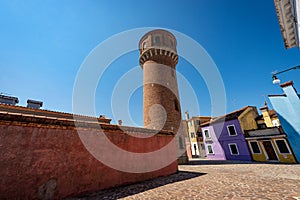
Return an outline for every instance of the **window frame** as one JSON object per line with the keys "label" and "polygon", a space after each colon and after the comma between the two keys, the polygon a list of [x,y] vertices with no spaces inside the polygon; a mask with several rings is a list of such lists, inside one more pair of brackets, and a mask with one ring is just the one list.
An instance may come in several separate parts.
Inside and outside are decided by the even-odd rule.
{"label": "window frame", "polygon": [[[210,155],[214,155],[214,151],[212,146],[213,145],[209,144],[207,146],[207,153]],[[211,147],[211,149],[212,153],[209,152],[209,147]]]}
{"label": "window frame", "polygon": [[147,44],[145,40],[142,45],[142,50],[146,49],[147,48]]}
{"label": "window frame", "polygon": [[[229,136],[237,136],[238,135],[234,124],[231,124],[231,125],[227,125],[227,131]],[[235,135],[231,135],[230,132],[229,127],[231,127],[232,125],[233,129],[234,127]]]}
{"label": "window frame", "polygon": [[[248,143],[251,150],[252,154],[262,154],[262,150],[261,149],[258,141],[249,141]],[[261,153],[256,153],[254,152],[252,147],[251,142],[256,143],[260,152]]]}
{"label": "window frame", "polygon": [[[161,44],[161,36],[157,35],[155,35],[154,38],[155,44]],[[158,40],[157,41],[157,39],[158,39]]]}
{"label": "window frame", "polygon": [[[240,155],[239,152],[238,145],[235,143],[229,143],[228,145],[231,155],[236,156]],[[236,147],[237,153],[238,154],[233,154],[232,152],[231,145],[234,145]]]}
{"label": "window frame", "polygon": [[[205,138],[210,139],[211,137],[208,129],[205,129],[203,130]],[[206,135],[206,131],[208,134],[208,138]]]}
{"label": "window frame", "polygon": [[[274,139],[274,144],[275,142],[276,148],[277,148],[279,153],[285,155],[290,155],[291,154],[291,150],[288,145],[286,140],[284,139]],[[287,149],[289,152],[290,153],[283,153],[281,152],[279,147],[278,146],[277,141],[279,141],[280,140],[284,141],[285,145],[286,145]]]}
{"label": "window frame", "polygon": [[190,136],[191,138],[195,138],[195,133],[194,132],[190,132]]}

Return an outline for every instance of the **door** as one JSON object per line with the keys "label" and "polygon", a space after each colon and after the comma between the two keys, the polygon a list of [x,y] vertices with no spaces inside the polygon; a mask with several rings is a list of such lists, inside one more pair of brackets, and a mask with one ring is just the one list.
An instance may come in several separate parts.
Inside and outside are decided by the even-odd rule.
{"label": "door", "polygon": [[267,154],[268,158],[268,160],[278,160],[277,156],[273,147],[271,141],[263,141],[263,145]]}

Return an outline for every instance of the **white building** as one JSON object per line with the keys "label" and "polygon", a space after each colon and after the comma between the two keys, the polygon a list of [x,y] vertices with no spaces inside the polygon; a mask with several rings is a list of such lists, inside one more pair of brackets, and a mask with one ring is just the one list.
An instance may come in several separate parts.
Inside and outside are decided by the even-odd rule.
{"label": "white building", "polygon": [[300,0],[274,0],[276,10],[282,35],[283,36],[284,44],[286,48],[291,48],[296,47],[300,48],[299,40],[300,36],[299,21],[300,23]]}
{"label": "white building", "polygon": [[204,144],[203,139],[202,132],[199,124],[210,120],[212,118],[210,117],[197,116],[190,118],[188,112],[185,112],[185,114],[186,120],[184,120],[186,125],[186,131],[185,131],[187,136],[186,138],[188,143],[187,148],[187,153],[190,159],[193,158],[195,158],[206,157],[206,153]]}

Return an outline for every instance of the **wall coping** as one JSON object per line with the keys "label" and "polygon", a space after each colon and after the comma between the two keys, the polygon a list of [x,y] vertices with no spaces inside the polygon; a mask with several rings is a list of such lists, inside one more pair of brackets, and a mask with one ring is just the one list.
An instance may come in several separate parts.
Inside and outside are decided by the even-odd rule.
{"label": "wall coping", "polygon": [[176,135],[172,131],[168,130],[159,130],[161,131],[151,129],[135,127],[123,126],[116,125],[100,122],[96,117],[94,121],[88,120],[83,120],[54,117],[42,116],[30,114],[15,113],[11,112],[0,111],[0,124],[6,124],[24,126],[46,127],[66,129],[68,128],[71,129],[83,128],[100,129],[100,128],[105,131],[116,131],[129,132],[147,134],[169,135]]}

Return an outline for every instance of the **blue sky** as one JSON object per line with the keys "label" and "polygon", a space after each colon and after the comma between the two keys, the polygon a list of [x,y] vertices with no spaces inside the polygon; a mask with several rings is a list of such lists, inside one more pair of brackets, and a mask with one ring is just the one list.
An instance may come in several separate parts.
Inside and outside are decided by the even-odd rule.
{"label": "blue sky", "polygon": [[[154,1],[137,1],[132,0],[122,1],[94,1],[90,0],[64,1],[25,1],[1,0],[0,5],[0,92],[18,97],[20,101],[19,105],[25,106],[28,98],[44,101],[44,109],[72,112],[72,95],[74,82],[79,69],[83,61],[97,45],[115,34],[134,28],[145,27],[159,27],[176,30],[185,34],[197,41],[204,48],[214,61],[219,70],[225,85],[228,112],[249,105],[262,106],[264,101],[263,95],[282,93],[280,86],[272,84],[271,72],[275,70],[279,71],[300,64],[300,53],[297,48],[286,50],[283,43],[275,10],[273,0],[255,0],[251,1],[235,0]],[[104,78],[99,83],[96,95],[96,115],[104,114],[108,117],[113,117],[110,104],[113,89],[121,76],[138,65],[138,52],[132,52],[115,61],[106,72]],[[180,59],[176,69],[190,82],[198,98],[199,110],[195,109],[189,99],[184,93],[185,88],[179,84],[182,111],[189,110],[191,115],[211,115],[211,105],[208,89],[201,76],[194,73],[193,69],[184,59]],[[127,125],[142,125],[142,90],[140,87],[129,100],[129,111],[135,123]],[[296,88],[300,89],[300,70],[288,72],[279,76],[282,82],[293,80]],[[119,119],[117,115],[115,121]]]}

